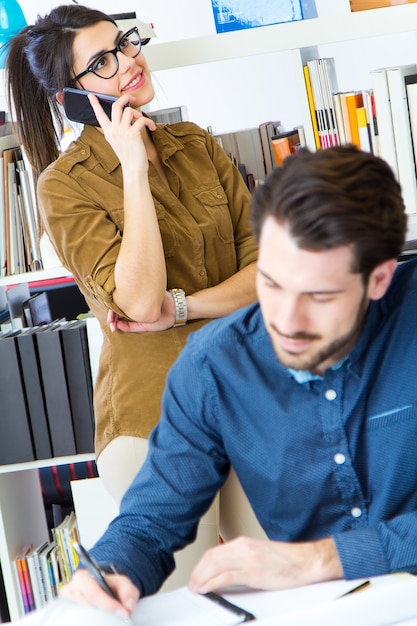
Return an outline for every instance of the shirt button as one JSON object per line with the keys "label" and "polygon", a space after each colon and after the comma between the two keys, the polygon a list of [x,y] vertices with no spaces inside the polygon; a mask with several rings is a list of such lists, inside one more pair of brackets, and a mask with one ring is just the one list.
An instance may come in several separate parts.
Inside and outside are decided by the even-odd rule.
{"label": "shirt button", "polygon": [[205,276],[206,272],[204,270],[200,270],[199,275],[203,277]]}
{"label": "shirt button", "polygon": [[351,513],[353,517],[357,518],[361,516],[362,514],[362,512],[360,508],[358,507],[354,507],[351,509]]}
{"label": "shirt button", "polygon": [[334,460],[336,463],[341,465],[341,464],[345,463],[346,458],[344,454],[342,453],[338,453],[334,455]]}
{"label": "shirt button", "polygon": [[336,399],[337,395],[336,391],[332,389],[328,389],[327,391],[326,389],[325,395],[324,393],[326,399],[331,401],[332,400]]}

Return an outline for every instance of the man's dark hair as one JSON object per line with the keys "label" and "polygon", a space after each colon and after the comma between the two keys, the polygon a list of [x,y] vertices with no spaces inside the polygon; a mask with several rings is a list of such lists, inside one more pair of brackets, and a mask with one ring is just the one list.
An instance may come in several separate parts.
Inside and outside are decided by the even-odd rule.
{"label": "man's dark hair", "polygon": [[252,223],[258,242],[265,218],[272,217],[285,226],[300,248],[313,251],[326,250],[351,244],[356,262],[351,271],[362,273],[365,282],[376,266],[384,261],[398,256],[404,243],[407,221],[400,186],[388,164],[380,158],[349,145],[312,152],[305,148],[287,158],[281,167],[275,168],[263,184],[256,189],[252,202]]}

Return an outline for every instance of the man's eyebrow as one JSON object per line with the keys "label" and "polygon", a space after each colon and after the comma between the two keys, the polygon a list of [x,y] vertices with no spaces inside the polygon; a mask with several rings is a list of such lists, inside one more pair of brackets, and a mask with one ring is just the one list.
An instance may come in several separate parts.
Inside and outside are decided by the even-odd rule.
{"label": "man's eyebrow", "polygon": [[[342,293],[346,290],[342,289],[334,289],[332,290],[318,290],[306,291],[302,293],[305,295],[330,295]],[[279,288],[281,287],[281,285],[260,268],[258,264],[257,270],[260,274],[269,281]]]}
{"label": "man's eyebrow", "polygon": [[[93,54],[87,62],[86,65],[87,67],[102,55],[109,51],[107,50],[109,49],[101,49],[103,50],[97,52]],[[124,34],[123,31],[119,30],[116,35],[114,41],[115,48],[120,41]]]}

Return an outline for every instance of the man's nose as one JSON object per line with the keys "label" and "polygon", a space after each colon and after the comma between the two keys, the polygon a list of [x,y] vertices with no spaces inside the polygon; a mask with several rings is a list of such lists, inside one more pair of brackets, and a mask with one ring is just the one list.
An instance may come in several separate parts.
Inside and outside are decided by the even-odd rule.
{"label": "man's nose", "polygon": [[275,325],[281,333],[287,336],[292,336],[298,333],[306,331],[306,315],[305,304],[300,297],[290,295],[286,295],[281,298],[274,319],[274,323]]}

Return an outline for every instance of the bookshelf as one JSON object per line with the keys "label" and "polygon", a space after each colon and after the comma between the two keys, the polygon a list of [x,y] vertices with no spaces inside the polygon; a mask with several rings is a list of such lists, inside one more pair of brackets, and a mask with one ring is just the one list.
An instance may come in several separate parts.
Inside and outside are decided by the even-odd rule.
{"label": "bookshelf", "polygon": [[[89,453],[61,457],[57,457],[16,464],[0,465],[0,564],[2,571],[10,618],[13,622],[23,616],[23,609],[19,587],[15,574],[13,561],[24,546],[30,543],[37,545],[46,540],[50,540],[39,474],[39,468],[82,462],[96,459],[94,453]],[[42,289],[43,284],[48,285],[54,289],[69,285],[75,285],[72,275],[62,267],[53,268],[0,278],[0,285],[10,286],[25,282],[31,286],[35,285],[37,289]]]}
{"label": "bookshelf", "polygon": [[[251,57],[259,57],[258,66],[262,72],[262,55],[269,59],[271,54],[277,57],[277,73],[273,76],[265,72],[264,81],[279,80],[283,61],[286,65],[289,82],[284,75],[286,98],[293,102],[296,98],[300,117],[296,124],[304,126],[307,145],[314,149],[315,145],[302,67],[308,59],[335,55],[338,78],[343,80],[346,66],[352,64],[353,74],[368,75],[371,70],[381,66],[416,62],[415,36],[417,29],[417,4],[413,3],[351,13],[348,8],[342,13],[301,21],[181,40],[158,44],[156,40],[146,50],[146,59],[158,79],[158,71],[165,77],[168,69],[178,78],[177,69],[219,62],[226,62]],[[417,236],[417,208],[409,217],[409,238],[414,240]],[[368,85],[352,84],[342,89],[359,89],[372,86],[370,75]],[[257,106],[251,93],[249,79],[247,89],[250,103],[246,108]],[[386,43],[384,51],[375,54],[374,46]],[[281,104],[277,103],[276,115],[281,119]],[[392,43],[394,35],[400,36],[400,42]],[[405,36],[412,38],[414,48],[408,46],[409,40]],[[398,61],[398,51],[403,54],[404,60]],[[295,88],[288,87],[287,82],[294,83]],[[340,59],[341,71],[336,62]],[[237,104],[232,102],[230,107],[235,108]]]}
{"label": "bookshelf", "polygon": [[81,454],[69,457],[61,457],[11,465],[0,466],[0,560],[11,621],[15,621],[23,616],[23,608],[21,602],[19,586],[15,576],[13,561],[24,546],[30,543],[38,545],[42,542],[50,539],[46,519],[38,468],[92,460],[96,457],[92,454]]}

